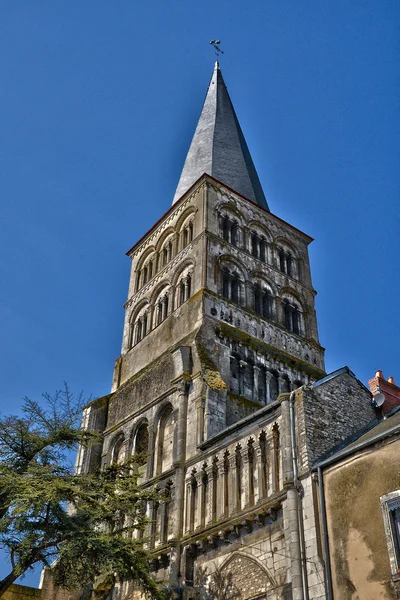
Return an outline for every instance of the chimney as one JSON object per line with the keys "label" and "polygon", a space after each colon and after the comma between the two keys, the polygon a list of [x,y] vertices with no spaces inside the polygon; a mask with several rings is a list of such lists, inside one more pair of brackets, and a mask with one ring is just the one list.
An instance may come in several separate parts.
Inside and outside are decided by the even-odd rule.
{"label": "chimney", "polygon": [[375,395],[380,392],[386,397],[382,409],[382,413],[386,414],[392,411],[395,407],[400,406],[400,388],[395,383],[393,376],[388,377],[388,380],[385,380],[382,370],[377,370],[374,378],[370,379],[368,382],[371,393]]}

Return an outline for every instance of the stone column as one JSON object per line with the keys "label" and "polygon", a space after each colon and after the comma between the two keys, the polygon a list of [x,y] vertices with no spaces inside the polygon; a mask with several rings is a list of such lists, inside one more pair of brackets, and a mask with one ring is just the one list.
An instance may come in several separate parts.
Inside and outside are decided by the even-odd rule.
{"label": "stone column", "polygon": [[187,418],[188,390],[188,384],[187,379],[183,378],[177,383],[178,401],[177,433],[176,440],[176,458],[174,465],[176,469],[175,474],[175,507],[176,511],[175,526],[173,536],[176,539],[182,536],[183,530],[184,498],[184,487],[185,483],[184,474],[184,469],[186,454],[186,440]]}
{"label": "stone column", "polygon": [[259,376],[260,368],[257,366],[253,366],[253,393],[252,397],[254,401],[256,401],[260,402],[259,393]]}
{"label": "stone column", "polygon": [[158,252],[155,253],[154,264],[154,276],[160,269],[160,253]]}
{"label": "stone column", "polygon": [[229,505],[230,511],[230,515],[237,512],[238,508],[237,480],[237,470],[236,455],[235,453],[229,456],[229,464],[230,496],[230,500]]}
{"label": "stone column", "polygon": [[266,490],[267,490],[266,482],[265,473],[263,466],[262,448],[259,442],[256,442],[253,447],[254,449],[254,459],[256,464],[256,468],[257,476],[255,484],[255,494],[257,497],[259,502],[267,496]]}
{"label": "stone column", "polygon": [[250,506],[254,501],[251,497],[251,482],[254,475],[250,472],[251,466],[249,455],[249,449],[247,445],[241,450],[242,470],[242,495],[241,508],[244,509]]}
{"label": "stone column", "polygon": [[192,483],[191,478],[187,478],[189,479],[186,479],[186,494],[185,498],[186,502],[185,501],[186,507],[185,514],[186,518],[185,523],[185,531],[186,533],[190,532],[191,527],[191,523],[192,495]]}
{"label": "stone column", "polygon": [[195,518],[194,529],[200,529],[204,528],[204,483],[203,479],[204,475],[202,470],[196,474],[197,492],[197,501],[195,509]]}
{"label": "stone column", "polygon": [[151,424],[149,424],[148,429],[148,435],[149,437],[148,442],[149,456],[147,460],[146,471],[146,478],[149,479],[153,476],[154,465],[155,443],[154,426]]}
{"label": "stone column", "polygon": [[206,471],[208,483],[207,489],[206,506],[206,523],[207,525],[212,523],[216,516],[215,513],[216,500],[215,496],[216,492],[216,485],[214,464],[207,467]]}
{"label": "stone column", "polygon": [[265,402],[266,404],[270,404],[271,402],[271,393],[270,386],[271,380],[273,376],[271,372],[267,371],[266,372],[265,377],[265,381],[266,397]]}
{"label": "stone column", "polygon": [[136,273],[135,280],[135,286],[134,290],[135,292],[139,290],[140,284],[140,272],[139,269]]}
{"label": "stone column", "polygon": [[279,401],[281,402],[282,424],[282,465],[283,483],[287,493],[287,497],[285,509],[288,529],[288,543],[290,559],[290,567],[292,578],[292,594],[293,600],[304,600],[301,550],[299,520],[299,497],[294,478],[294,470],[292,454],[292,446],[290,416],[290,393],[279,395]]}
{"label": "stone column", "polygon": [[168,297],[167,295],[163,297],[162,304],[162,320],[164,320],[167,318],[168,314]]}
{"label": "stone column", "polygon": [[167,539],[167,534],[166,530],[167,524],[167,520],[168,500],[160,500],[159,503],[159,510],[158,508],[159,514],[160,523],[159,536],[156,541],[156,545],[166,543]]}
{"label": "stone column", "polygon": [[278,381],[278,395],[282,393],[284,393],[284,388],[285,382],[284,378],[280,375],[279,374]]}
{"label": "stone column", "polygon": [[205,402],[205,398],[202,397],[196,400],[197,422],[196,432],[197,438],[197,446],[204,441],[204,416]]}
{"label": "stone column", "polygon": [[187,301],[189,298],[189,283],[187,277],[184,280],[184,301]]}
{"label": "stone column", "polygon": [[244,395],[245,383],[245,370],[247,366],[247,362],[240,359],[239,364],[238,372],[239,376],[239,395]]}
{"label": "stone column", "polygon": [[279,429],[274,425],[272,432],[272,458],[271,462],[272,478],[272,489],[273,493],[279,492],[279,456],[280,442]]}
{"label": "stone column", "polygon": [[227,471],[225,461],[222,456],[218,465],[219,484],[217,490],[217,519],[221,520],[227,517],[226,511],[226,507],[228,503],[228,492]]}

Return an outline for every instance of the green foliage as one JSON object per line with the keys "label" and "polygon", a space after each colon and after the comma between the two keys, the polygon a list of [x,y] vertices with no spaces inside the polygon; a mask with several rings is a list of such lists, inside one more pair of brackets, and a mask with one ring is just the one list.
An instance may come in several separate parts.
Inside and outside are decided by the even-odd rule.
{"label": "green foliage", "polygon": [[37,564],[48,566],[54,562],[52,570],[56,585],[70,589],[91,586],[100,575],[111,583],[117,578],[133,580],[147,593],[155,598],[159,596],[158,587],[150,575],[148,554],[143,546],[142,535],[147,521],[143,509],[146,502],[160,499],[152,490],[144,491],[140,488],[133,461],[111,466],[95,473],[75,475],[72,468],[65,460],[65,453],[79,442],[85,444],[94,436],[80,430],[77,421],[83,405],[81,397],[74,401],[67,387],[64,391],[52,398],[48,409],[44,410],[37,404],[27,400],[24,409],[26,418],[4,417],[0,421],[0,545],[9,555],[11,564],[10,573],[0,584],[0,597],[13,582],[28,569]]}

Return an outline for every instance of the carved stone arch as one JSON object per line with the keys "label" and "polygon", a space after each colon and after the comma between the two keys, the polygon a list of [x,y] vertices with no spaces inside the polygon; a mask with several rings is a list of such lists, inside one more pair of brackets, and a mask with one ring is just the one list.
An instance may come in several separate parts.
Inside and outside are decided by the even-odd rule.
{"label": "carved stone arch", "polygon": [[149,423],[147,417],[142,417],[137,420],[133,426],[130,434],[129,447],[129,454],[131,455],[138,452],[149,452],[148,443],[148,438],[147,441],[147,448],[141,448],[143,447],[138,448],[138,436],[143,428],[147,426],[147,439],[148,437],[148,433]]}
{"label": "carved stone arch", "polygon": [[271,233],[267,227],[259,221],[253,219],[247,223],[247,228],[256,233],[264,236],[267,242],[271,243],[274,241]]}
{"label": "carved stone arch", "polygon": [[142,254],[138,260],[136,265],[136,269],[134,270],[138,271],[141,270],[145,263],[149,259],[150,255],[156,252],[156,247],[153,245],[144,250]]}
{"label": "carved stone arch", "polygon": [[233,204],[224,200],[222,200],[216,205],[215,210],[216,213],[219,214],[230,216],[238,221],[238,225],[242,228],[245,224],[245,219],[243,213]]}
{"label": "carved stone arch", "polygon": [[145,307],[150,307],[151,305],[150,301],[148,298],[144,298],[136,305],[134,307],[129,318],[130,324],[132,326],[137,317]]}
{"label": "carved stone arch", "polygon": [[285,296],[286,297],[299,303],[299,304],[302,310],[303,306],[306,302],[304,298],[294,289],[290,287],[285,286],[280,289],[279,294],[279,296],[282,300]]}
{"label": "carved stone arch", "polygon": [[125,458],[124,451],[125,437],[124,432],[121,431],[114,435],[114,436],[109,447],[108,455],[110,464],[118,463],[121,459]]}
{"label": "carved stone arch", "polygon": [[217,265],[220,269],[225,266],[229,269],[229,264],[235,266],[238,270],[243,282],[246,281],[246,269],[242,262],[235,257],[233,257],[230,255],[221,255],[216,262]]}
{"label": "carved stone arch", "polygon": [[167,401],[160,407],[155,421],[156,425],[155,455],[156,475],[158,475],[172,467],[174,456],[174,426],[173,428],[174,411],[171,402]]}
{"label": "carved stone arch", "polygon": [[196,263],[195,259],[191,257],[188,257],[180,263],[174,272],[171,276],[171,284],[174,288],[175,287],[181,275],[187,268],[191,268],[193,270],[195,269]]}
{"label": "carved stone arch", "polygon": [[297,248],[293,243],[282,236],[278,236],[274,239],[274,243],[278,246],[281,246],[286,249],[291,251],[294,257],[294,258],[298,259],[299,257],[299,252]]}
{"label": "carved stone arch", "polygon": [[249,600],[265,596],[269,590],[275,588],[278,584],[269,570],[260,560],[245,552],[235,551],[223,562],[219,570],[221,573],[226,572],[231,573],[232,583],[239,591],[241,600]]}
{"label": "carved stone arch", "polygon": [[169,288],[172,287],[170,279],[165,278],[156,285],[151,295],[150,299],[150,303],[153,305],[157,298],[161,293],[164,289],[165,291]]}
{"label": "carved stone arch", "polygon": [[190,221],[189,217],[192,217],[191,221],[192,220],[194,220],[197,209],[193,206],[189,206],[182,214],[177,221],[175,228],[177,234],[180,234],[182,228],[186,221]]}
{"label": "carved stone arch", "polygon": [[255,270],[250,272],[249,277],[254,284],[254,280],[258,279],[265,283],[268,287],[269,286],[273,294],[273,296],[278,296],[279,294],[278,288],[276,284],[261,271],[257,270]]}
{"label": "carved stone arch", "polygon": [[158,239],[155,246],[157,252],[160,252],[166,240],[171,236],[175,234],[176,230],[171,226],[164,231],[162,233]]}

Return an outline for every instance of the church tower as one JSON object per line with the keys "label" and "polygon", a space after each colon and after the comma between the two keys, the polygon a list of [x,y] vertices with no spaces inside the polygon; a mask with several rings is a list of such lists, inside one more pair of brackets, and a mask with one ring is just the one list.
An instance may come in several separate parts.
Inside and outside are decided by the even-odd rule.
{"label": "church tower", "polygon": [[[281,423],[283,407],[279,397],[324,377],[324,352],[319,343],[308,252],[311,237],[271,213],[217,61],[171,207],[127,253],[132,262],[121,353],[115,364],[111,395],[90,404],[85,415],[87,425],[104,433],[103,447],[82,452],[78,466],[87,470],[95,465],[119,461],[137,451],[147,451],[147,463],[140,467],[142,485],[157,487],[168,500],[146,508],[151,521],[147,531],[156,576],[182,590],[192,590],[199,570],[231,569],[242,598],[282,599],[291,585],[288,564],[293,535],[286,487],[288,482],[284,472],[287,432]],[[129,582],[122,582],[115,597],[123,599],[130,588]]]}

